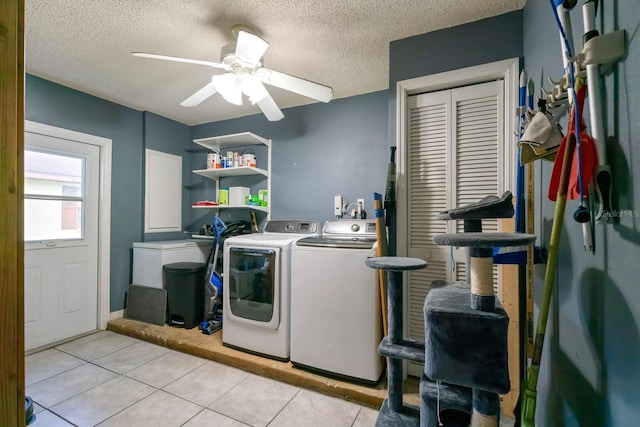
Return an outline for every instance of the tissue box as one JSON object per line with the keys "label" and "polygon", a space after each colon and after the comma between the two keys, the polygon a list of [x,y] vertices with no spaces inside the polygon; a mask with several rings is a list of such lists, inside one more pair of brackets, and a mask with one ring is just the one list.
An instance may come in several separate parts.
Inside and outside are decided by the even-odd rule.
{"label": "tissue box", "polygon": [[250,193],[250,188],[246,187],[241,187],[238,186],[234,187],[229,187],[228,202],[229,205],[231,206],[246,205],[246,198]]}

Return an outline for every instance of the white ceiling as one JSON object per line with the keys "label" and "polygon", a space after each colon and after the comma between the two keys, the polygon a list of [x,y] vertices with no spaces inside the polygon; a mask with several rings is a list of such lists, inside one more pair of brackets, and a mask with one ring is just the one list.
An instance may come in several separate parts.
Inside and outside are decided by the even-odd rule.
{"label": "white ceiling", "polygon": [[[246,25],[271,44],[263,59],[265,67],[331,86],[337,99],[387,89],[389,42],[493,16],[523,8],[525,0],[174,0],[25,0],[26,68],[29,73],[135,109],[148,111],[191,125],[260,113],[259,108],[247,104],[241,107],[227,103],[217,94],[195,108],[180,107],[179,103],[211,80],[212,74],[225,71],[203,66],[132,57],[131,52],[140,51],[205,60],[219,61],[220,48],[232,41],[231,29],[234,24]],[[269,86],[269,91],[282,109],[316,101]]]}

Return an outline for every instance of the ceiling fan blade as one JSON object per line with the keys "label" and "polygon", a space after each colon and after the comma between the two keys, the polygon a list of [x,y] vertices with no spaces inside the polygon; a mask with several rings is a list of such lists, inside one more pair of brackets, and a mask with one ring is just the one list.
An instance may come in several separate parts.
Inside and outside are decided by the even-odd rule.
{"label": "ceiling fan blade", "polygon": [[213,80],[189,97],[179,104],[182,106],[187,107],[193,107],[198,105],[211,96],[216,93],[216,89]]}
{"label": "ceiling fan blade", "polygon": [[257,104],[269,121],[278,121],[285,117],[284,115],[270,95],[268,95],[259,101],[258,100]]}
{"label": "ceiling fan blade", "polygon": [[227,65],[218,62],[206,61],[190,59],[178,57],[162,55],[155,54],[142,52],[132,52],[133,56],[171,61],[178,62],[189,63],[209,66],[214,68],[218,68],[227,69]]}
{"label": "ceiling fan blade", "polygon": [[259,64],[261,59],[269,46],[269,43],[254,34],[242,30],[238,31],[235,55],[252,64]]}
{"label": "ceiling fan blade", "polygon": [[333,93],[332,88],[327,86],[290,75],[261,67],[255,71],[256,74],[262,82],[283,89],[311,98],[324,102],[329,102],[333,97]]}

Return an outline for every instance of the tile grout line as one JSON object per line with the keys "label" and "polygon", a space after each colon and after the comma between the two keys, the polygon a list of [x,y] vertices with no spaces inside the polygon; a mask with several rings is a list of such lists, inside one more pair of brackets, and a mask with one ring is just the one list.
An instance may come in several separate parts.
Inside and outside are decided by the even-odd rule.
{"label": "tile grout line", "polygon": [[298,386],[298,390],[276,414],[267,424],[267,427],[271,425],[271,424],[282,412],[303,389],[299,387]]}
{"label": "tile grout line", "polygon": [[351,424],[351,427],[353,427],[359,415],[362,410],[363,407],[360,405],[359,404],[359,408]]}
{"label": "tile grout line", "polygon": [[[77,366],[51,376],[30,385],[32,385],[47,380],[85,365],[89,364],[117,375],[117,376],[74,395],[71,396],[49,407],[47,407],[34,400],[34,402],[43,408],[47,411],[62,419],[70,424],[75,426],[75,424],[52,409],[54,407],[80,395],[85,393],[120,377],[123,377],[137,382],[155,389],[153,392],[123,409],[105,419],[99,422],[103,422],[148,397],[156,393],[159,389],[154,386],[124,375],[126,372],[120,373],[96,364],[92,361],[83,358],[63,350],[53,347],[55,350],[84,362]],[[131,346],[144,341],[136,339],[136,342],[106,354],[95,360],[105,357],[118,351],[123,350]],[[162,356],[163,355],[158,356],[158,357],[148,361],[132,369],[133,370]],[[92,342],[102,338],[101,337],[97,337],[87,342]]]}
{"label": "tile grout line", "polygon": [[[54,407],[105,384],[112,380],[123,377],[153,389],[151,393],[137,400],[97,423],[102,423],[120,414],[135,405],[161,391],[184,401],[194,404],[200,410],[181,425],[185,425],[207,409],[226,418],[233,420],[245,426],[251,427],[250,424],[210,408],[208,407],[223,398],[239,386],[254,377],[262,378],[279,381],[273,378],[262,376],[246,370],[228,365],[211,359],[191,354],[191,356],[203,362],[161,387],[152,385],[126,375],[133,371],[172,353],[183,355],[187,353],[154,343],[149,344],[166,349],[166,352],[122,372],[115,371],[116,368],[109,368],[99,365],[96,361],[131,347],[139,343],[150,343],[147,341],[132,337],[136,341],[116,350],[111,351],[91,361],[55,347],[51,348],[65,355],[83,362],[79,365],[55,374],[32,384],[33,385],[52,378],[88,364],[114,374],[114,377],[100,384],[93,386],[51,406]],[[246,374],[242,380],[216,398],[208,405],[204,406],[168,391],[165,388],[189,375],[206,364],[208,362],[239,370]],[[307,389],[286,382],[278,381],[293,386],[297,389],[281,408],[275,413],[265,425],[270,427],[273,423],[302,391]],[[36,401],[34,401],[46,411],[72,425],[76,425],[60,415],[56,411],[41,405]],[[359,405],[353,419],[349,425],[353,427],[365,406],[357,402],[351,402]],[[87,342],[93,342],[104,337],[98,337]],[[349,399],[342,399],[348,403]],[[313,390],[309,392],[318,392]]]}

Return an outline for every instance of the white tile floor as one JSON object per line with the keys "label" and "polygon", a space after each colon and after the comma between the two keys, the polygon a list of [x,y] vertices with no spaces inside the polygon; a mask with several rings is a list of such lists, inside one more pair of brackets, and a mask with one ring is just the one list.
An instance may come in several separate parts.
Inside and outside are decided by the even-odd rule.
{"label": "white tile floor", "polygon": [[193,427],[202,426],[235,427],[249,426],[292,427],[374,426],[378,411],[363,406],[258,376],[208,360],[178,352],[108,331],[104,331],[25,357],[26,394],[35,401],[36,420],[32,427],[85,426],[144,426],[163,427],[180,426]]}

